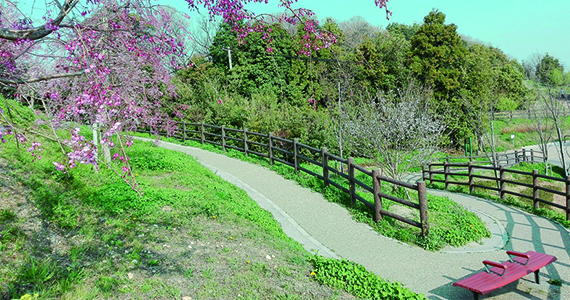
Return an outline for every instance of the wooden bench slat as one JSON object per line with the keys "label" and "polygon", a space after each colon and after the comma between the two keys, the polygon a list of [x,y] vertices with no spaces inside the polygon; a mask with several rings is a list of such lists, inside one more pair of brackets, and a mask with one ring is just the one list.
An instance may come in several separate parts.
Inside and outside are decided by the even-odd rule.
{"label": "wooden bench slat", "polygon": [[[543,267],[557,260],[555,256],[549,255],[542,253],[531,251],[525,253],[521,253],[512,251],[508,251],[509,256],[509,260],[500,264],[504,267],[489,267],[490,272],[483,271],[456,282],[452,285],[461,287],[478,294],[484,295],[515,281],[529,274],[534,272],[538,284],[538,270]],[[485,260],[484,264],[493,265],[497,264]],[[502,276],[498,274],[503,274]]]}
{"label": "wooden bench slat", "polygon": [[484,295],[492,291],[515,281],[520,278],[532,272],[527,272],[527,269],[522,265],[518,263],[509,263],[503,276],[496,275],[502,273],[503,269],[496,267],[491,267],[492,274],[485,271],[478,273],[453,284],[453,286],[459,286],[480,294]]}

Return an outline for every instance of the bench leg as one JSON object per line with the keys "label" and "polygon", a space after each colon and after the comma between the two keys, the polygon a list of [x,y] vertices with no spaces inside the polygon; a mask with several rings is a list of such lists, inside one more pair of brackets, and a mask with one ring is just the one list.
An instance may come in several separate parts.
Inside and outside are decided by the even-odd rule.
{"label": "bench leg", "polygon": [[474,299],[475,300],[479,300],[479,295],[481,294],[474,292],[473,291]]}
{"label": "bench leg", "polygon": [[535,282],[538,284],[540,284],[540,281],[539,270],[535,270],[537,271],[534,271],[535,277]]}

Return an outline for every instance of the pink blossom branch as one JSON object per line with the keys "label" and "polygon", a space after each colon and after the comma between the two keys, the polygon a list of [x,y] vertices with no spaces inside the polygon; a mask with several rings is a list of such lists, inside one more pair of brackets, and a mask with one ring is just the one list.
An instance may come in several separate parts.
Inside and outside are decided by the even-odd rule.
{"label": "pink blossom branch", "polygon": [[65,0],[63,6],[58,3],[60,7],[60,12],[58,16],[48,24],[43,25],[28,29],[14,29],[0,28],[0,39],[15,41],[23,39],[28,40],[37,40],[43,38],[52,33],[55,29],[63,20],[68,14],[79,2],[79,0]]}

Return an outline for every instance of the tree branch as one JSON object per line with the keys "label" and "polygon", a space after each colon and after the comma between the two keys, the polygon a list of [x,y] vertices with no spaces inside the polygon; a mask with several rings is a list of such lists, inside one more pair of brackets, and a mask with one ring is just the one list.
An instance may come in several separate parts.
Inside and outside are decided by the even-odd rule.
{"label": "tree branch", "polygon": [[9,84],[21,84],[32,83],[50,80],[60,78],[71,77],[78,76],[84,74],[84,71],[78,71],[80,72],[68,73],[64,73],[38,77],[27,79],[13,79],[1,78],[0,76],[0,83]]}
{"label": "tree branch", "polygon": [[[42,38],[50,34],[55,30],[46,28],[47,24],[46,24],[32,28],[23,30],[5,29],[7,28],[0,29],[0,39],[11,40],[13,41],[22,39],[33,40],[37,40]],[[63,6],[59,5],[60,7],[60,12],[58,16],[52,21],[50,25],[54,26],[58,26],[68,14],[79,2],[79,0],[65,0]]]}

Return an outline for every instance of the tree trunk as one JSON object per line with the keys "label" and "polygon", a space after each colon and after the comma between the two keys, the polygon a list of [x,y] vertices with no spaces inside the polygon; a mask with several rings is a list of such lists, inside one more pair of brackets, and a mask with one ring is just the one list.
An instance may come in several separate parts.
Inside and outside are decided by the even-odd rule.
{"label": "tree trunk", "polygon": [[558,140],[560,154],[562,165],[563,168],[566,176],[568,176],[568,172],[566,164],[564,152],[563,145],[562,133],[559,124],[558,126],[558,122],[555,121],[556,126],[557,130],[557,133],[559,141]]}

